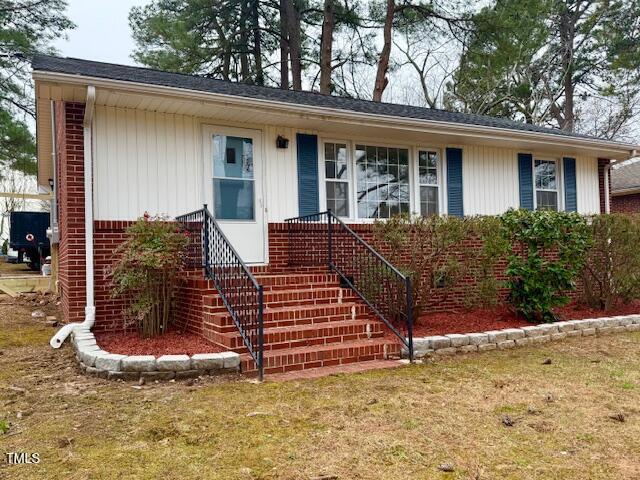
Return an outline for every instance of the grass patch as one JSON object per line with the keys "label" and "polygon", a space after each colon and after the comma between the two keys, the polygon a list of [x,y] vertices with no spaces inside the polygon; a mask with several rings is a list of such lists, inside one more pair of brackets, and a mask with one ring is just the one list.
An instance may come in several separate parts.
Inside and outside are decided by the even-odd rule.
{"label": "grass patch", "polygon": [[0,349],[42,345],[43,343],[48,341],[52,334],[52,328],[38,325],[36,326],[18,328],[3,328],[0,332]]}
{"label": "grass patch", "polygon": [[[637,388],[623,388],[640,382],[640,365],[637,361],[640,334],[625,334],[447,359],[398,369],[283,383],[252,384],[236,377],[147,385],[139,389],[130,384],[104,381],[80,375],[74,366],[70,347],[52,351],[43,339],[37,346],[7,347],[0,359],[0,418],[12,423],[9,435],[0,435],[0,451],[39,451],[41,464],[27,468],[0,466],[0,477],[5,467],[9,478],[72,478],[201,479],[307,479],[319,477],[394,479],[495,479],[625,479],[640,478],[637,458],[640,448],[640,394]],[[455,472],[443,474],[437,467],[443,463],[453,463]],[[31,319],[16,325],[17,332],[31,328]],[[610,415],[625,413],[625,422],[611,420]],[[507,414],[514,424],[506,427],[501,420]],[[541,365],[546,357],[554,359],[552,365]]]}

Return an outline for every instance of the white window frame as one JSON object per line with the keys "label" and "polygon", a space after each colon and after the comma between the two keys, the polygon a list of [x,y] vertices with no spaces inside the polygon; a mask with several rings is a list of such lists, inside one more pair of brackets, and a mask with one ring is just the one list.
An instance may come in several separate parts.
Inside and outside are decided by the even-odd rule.
{"label": "white window frame", "polygon": [[[411,212],[416,215],[422,215],[421,207],[420,190],[422,186],[434,186],[438,188],[438,217],[447,212],[446,197],[445,164],[446,160],[443,154],[443,149],[434,147],[420,145],[414,148],[414,171],[412,184],[414,187],[414,192],[412,196],[412,200],[415,208]],[[419,153],[422,151],[432,151],[437,153],[437,163],[436,167],[437,175],[437,184],[433,185],[425,184],[420,184],[419,167]]]}
{"label": "white window frame", "polygon": [[419,156],[419,151],[433,151],[437,153],[438,157],[437,171],[438,175],[438,194],[439,210],[438,215],[443,215],[447,213],[446,168],[446,159],[444,155],[444,148],[425,145],[417,145],[397,144],[390,142],[373,141],[369,139],[354,138],[347,140],[328,136],[319,138],[319,147],[320,151],[318,156],[319,184],[319,195],[320,205],[327,210],[326,182],[333,179],[326,179],[325,162],[325,143],[343,144],[347,145],[347,168],[349,195],[349,217],[340,217],[345,220],[360,223],[374,223],[376,219],[358,217],[357,190],[355,148],[357,144],[366,146],[407,149],[409,157],[409,210],[412,215],[421,215],[420,197]]}
{"label": "white window frame", "polygon": [[[326,182],[345,183],[348,185],[348,217],[340,216],[340,218],[350,219],[354,218],[353,192],[354,184],[353,175],[354,171],[353,160],[354,156],[353,154],[354,150],[350,141],[327,138],[323,138],[320,143],[321,151],[321,155],[318,155],[319,159],[319,169],[320,173],[319,177],[321,184],[319,189],[320,195],[320,204],[324,206],[325,210],[329,208],[327,207]],[[346,145],[347,180],[326,178],[325,153],[325,144],[342,144]]]}
{"label": "white window frame", "polygon": [[[564,211],[564,203],[563,180],[562,163],[559,158],[533,154],[532,171],[532,177],[534,196],[533,194],[534,210],[538,211],[537,198],[537,191],[548,192],[553,192],[557,194],[557,212]],[[539,189],[536,185],[536,161],[554,162],[556,165],[556,190],[548,189]]]}
{"label": "white window frame", "polygon": [[372,223],[378,220],[389,220],[386,218],[371,218],[367,217],[361,218],[358,215],[357,194],[356,161],[355,157],[356,145],[363,145],[366,147],[375,147],[403,149],[407,150],[408,154],[408,166],[409,206],[409,212],[413,213],[415,209],[415,202],[414,198],[416,171],[415,168],[416,160],[416,151],[413,145],[388,143],[363,139],[356,139],[351,141],[351,160],[353,174],[352,179],[353,184],[352,191],[353,204],[352,219],[360,223]]}

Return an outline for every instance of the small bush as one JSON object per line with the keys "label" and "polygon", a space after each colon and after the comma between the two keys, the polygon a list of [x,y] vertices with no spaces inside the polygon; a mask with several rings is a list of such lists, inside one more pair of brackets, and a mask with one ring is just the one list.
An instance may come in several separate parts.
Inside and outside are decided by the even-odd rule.
{"label": "small bush", "polygon": [[8,241],[6,238],[2,244],[0,251],[0,254],[5,255],[9,254],[8,253]]}
{"label": "small bush", "polygon": [[175,294],[183,267],[182,262],[189,235],[181,229],[177,223],[169,222],[163,217],[150,217],[146,215],[127,229],[127,240],[116,249],[116,260],[111,269],[113,286],[112,296],[128,295],[132,300],[125,313],[126,318],[138,327],[140,334],[145,338],[159,335],[166,332],[173,313],[173,305]]}
{"label": "small bush", "polygon": [[604,310],[608,310],[620,303],[627,303],[640,297],[640,249],[638,245],[640,238],[640,216],[636,215],[610,214],[590,217],[589,228],[592,238],[592,245],[588,253],[582,274],[583,290],[583,299],[590,306]]}
{"label": "small bush", "polygon": [[510,290],[509,299],[516,311],[532,322],[556,321],[552,309],[568,303],[567,292],[575,289],[575,284],[584,264],[586,252],[590,244],[590,234],[585,218],[575,213],[544,211],[510,210],[501,216],[503,236],[510,248],[506,273],[509,277],[508,286]]}
{"label": "small bush", "polygon": [[[495,265],[501,257],[505,247],[499,236],[500,229],[496,225],[497,219],[493,217],[471,217],[463,218],[440,216],[421,217],[417,216],[400,215],[383,222],[377,222],[375,226],[376,240],[391,248],[389,253],[385,252],[392,263],[411,278],[413,287],[415,315],[438,302],[443,302],[453,291],[461,291],[467,306],[495,304],[500,284],[495,279]],[[464,276],[472,280],[463,282]],[[475,238],[479,242],[471,242]]]}
{"label": "small bush", "polygon": [[0,419],[0,434],[5,434],[9,432],[10,428],[9,423],[5,420]]}

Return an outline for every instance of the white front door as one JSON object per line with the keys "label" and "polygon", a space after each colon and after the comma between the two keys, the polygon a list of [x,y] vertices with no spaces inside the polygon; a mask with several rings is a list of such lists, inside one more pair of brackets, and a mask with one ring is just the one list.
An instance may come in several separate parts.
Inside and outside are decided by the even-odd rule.
{"label": "white front door", "polygon": [[265,263],[265,226],[264,222],[262,140],[261,131],[255,130],[208,126],[204,126],[204,150],[206,186],[205,190],[208,194],[210,209],[224,233],[245,263]]}

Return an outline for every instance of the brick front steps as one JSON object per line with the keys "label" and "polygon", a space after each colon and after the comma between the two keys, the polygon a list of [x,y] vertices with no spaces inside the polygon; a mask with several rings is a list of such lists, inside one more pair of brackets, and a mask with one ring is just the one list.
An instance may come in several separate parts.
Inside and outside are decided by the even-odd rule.
{"label": "brick front steps", "polygon": [[[616,333],[640,331],[640,315],[629,315],[625,316],[607,317],[597,319],[575,320],[552,323],[476,333],[442,335],[419,338],[414,338],[414,351],[416,359],[436,355],[453,355],[459,353],[467,353],[480,352],[501,349],[509,349],[528,345],[544,343],[576,337],[583,337]],[[404,348],[402,356],[407,356],[407,352]]]}
{"label": "brick front steps", "polygon": [[[344,365],[361,362],[378,361],[400,357],[400,341],[384,338],[386,328],[360,299],[349,289],[341,288],[338,276],[325,270],[309,269],[270,272],[262,267],[256,274],[256,279],[264,288],[264,374],[271,374]],[[241,354],[241,371],[251,375],[256,373],[255,363],[248,353],[236,327],[217,294],[204,296],[203,335],[209,340]]]}

